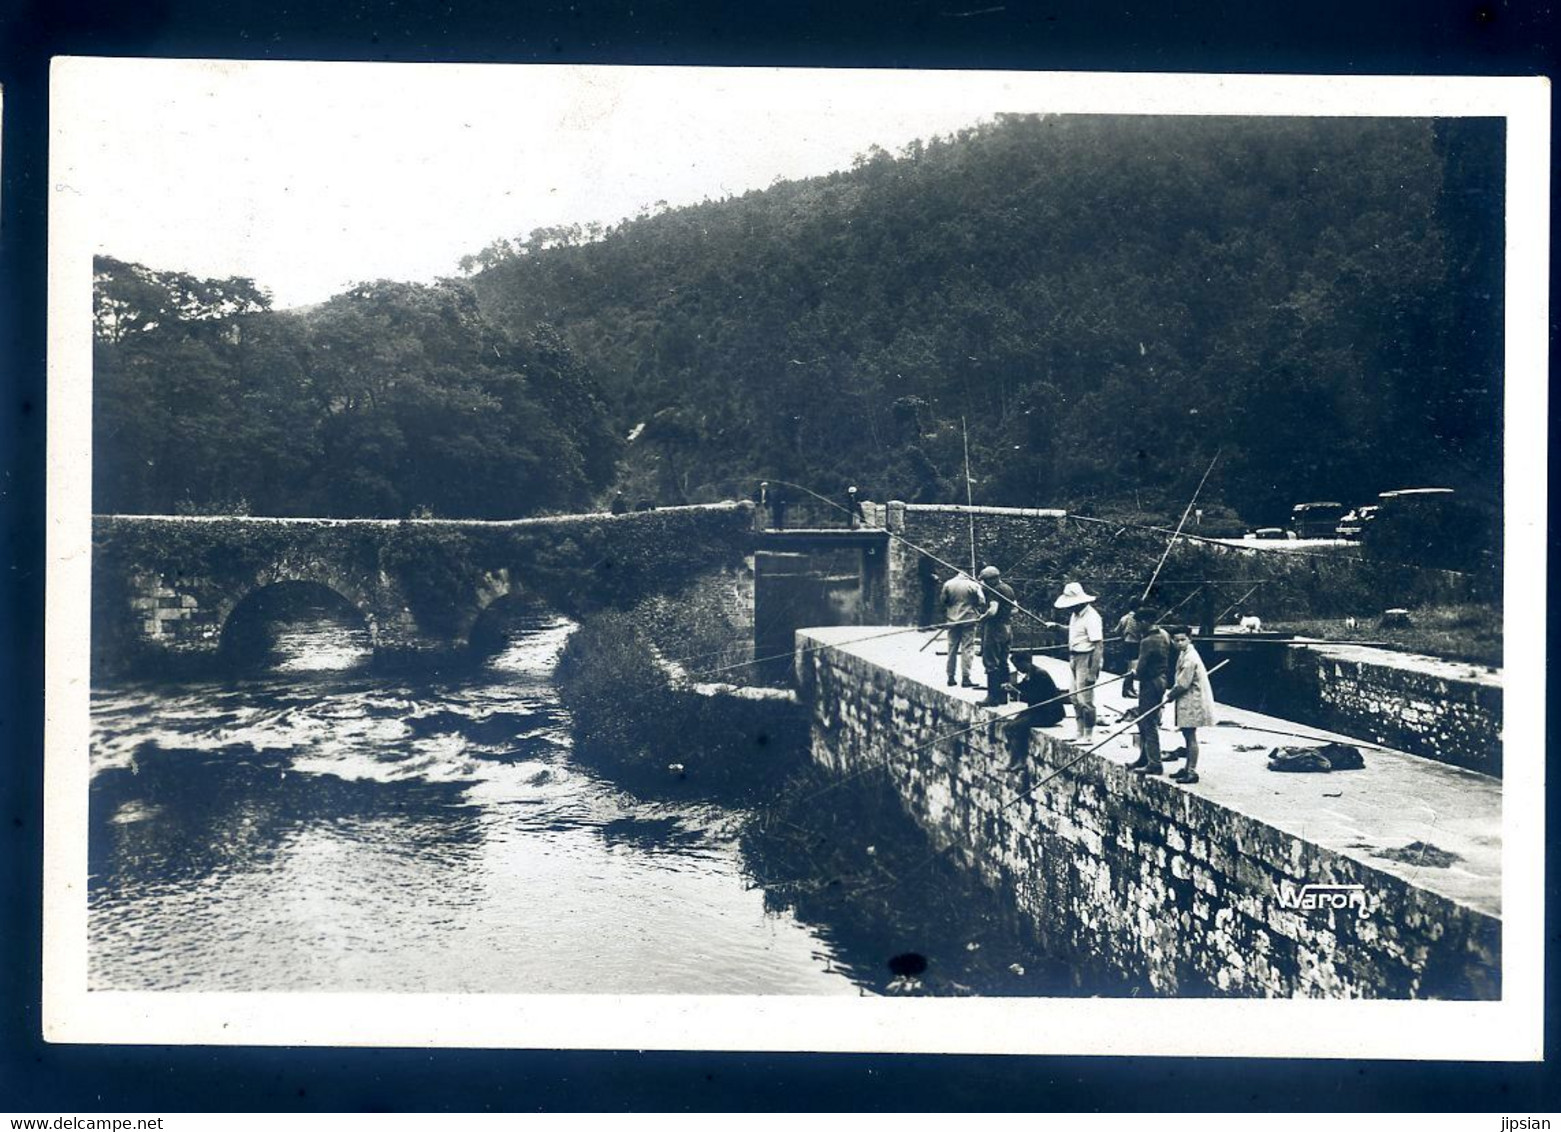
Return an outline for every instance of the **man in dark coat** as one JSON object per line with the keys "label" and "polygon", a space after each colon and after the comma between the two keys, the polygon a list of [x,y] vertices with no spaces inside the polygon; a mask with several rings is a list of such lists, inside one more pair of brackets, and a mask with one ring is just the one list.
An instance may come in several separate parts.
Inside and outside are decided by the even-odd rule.
{"label": "man in dark coat", "polygon": [[1009,721],[1004,728],[1009,754],[1008,770],[1021,771],[1028,765],[1029,733],[1035,727],[1055,726],[1062,723],[1065,717],[1063,702],[1065,695],[1047,672],[1034,664],[1032,652],[1023,651],[1012,652],[1011,661],[1018,674],[1009,686],[1019,701],[1029,705]]}
{"label": "man in dark coat", "polygon": [[982,616],[982,658],[988,689],[987,698],[980,702],[986,706],[998,706],[1007,702],[1005,687],[1008,676],[1008,659],[1012,638],[1011,621],[1016,599],[1015,590],[1000,579],[1000,570],[995,566],[988,565],[980,571],[980,579],[987,606]]}
{"label": "man in dark coat", "polygon": [[865,514],[861,501],[858,496],[858,489],[854,484],[848,487],[846,507],[850,529],[855,530],[865,524]]}
{"label": "man in dark coat", "polygon": [[1155,624],[1155,610],[1140,607],[1133,616],[1144,628],[1135,668],[1138,686],[1138,707],[1135,714],[1141,716],[1136,726],[1140,743],[1140,755],[1128,768],[1144,775],[1163,774],[1159,737],[1160,707],[1165,698],[1170,677],[1171,640],[1166,631]]}

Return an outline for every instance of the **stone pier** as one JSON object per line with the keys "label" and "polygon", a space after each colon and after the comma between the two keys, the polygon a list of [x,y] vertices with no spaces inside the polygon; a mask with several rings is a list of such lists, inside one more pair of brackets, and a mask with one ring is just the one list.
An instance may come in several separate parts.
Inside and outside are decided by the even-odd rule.
{"label": "stone pier", "polygon": [[[813,759],[844,776],[879,766],[933,842],[1014,901],[1045,951],[1072,961],[1082,988],[1110,994],[1144,984],[1162,994],[1485,999],[1500,998],[1501,782],[1495,778],[1397,751],[1364,748],[1365,769],[1290,775],[1266,769],[1270,748],[1343,739],[1322,730],[1221,706],[1219,726],[1201,730],[1200,783],[1187,787],[1126,771],[1135,752],[1126,733],[1041,784],[1040,780],[1084,751],[1069,741],[1073,723],[1032,732],[1028,772],[1009,772],[1001,724],[1020,709],[978,707],[980,692],[944,686],[942,658],[921,633],[865,626],[799,631],[796,676],[810,715]],[[1113,688],[1097,694],[1107,735],[1129,705]],[[1069,678],[1062,660],[1042,660],[1064,689]],[[1167,750],[1180,745],[1180,733],[1166,729],[1161,738]]]}

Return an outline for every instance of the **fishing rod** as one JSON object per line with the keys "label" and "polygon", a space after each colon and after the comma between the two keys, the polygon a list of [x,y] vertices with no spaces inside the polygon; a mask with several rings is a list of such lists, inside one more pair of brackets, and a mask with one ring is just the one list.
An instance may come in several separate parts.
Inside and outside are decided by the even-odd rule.
{"label": "fishing rod", "polygon": [[[760,657],[681,675],[690,679],[717,674],[770,661],[793,657],[826,648],[853,645],[911,632],[921,632],[930,629],[944,630],[954,622],[923,626],[905,626],[862,637],[834,642],[822,642],[783,653]],[[678,663],[673,659],[669,663]]]}
{"label": "fishing rod", "polygon": [[[932,552],[886,527],[882,529],[887,536],[948,570],[958,573],[967,573],[964,569],[946,561]],[[781,480],[772,480],[768,482],[797,489],[838,510],[850,512],[844,506],[803,485]],[[1027,609],[1016,600],[1012,600],[1008,602],[1016,610],[1032,620],[1046,627],[1057,627],[1057,623],[1051,621]]]}
{"label": "fishing rod", "polygon": [[1169,554],[1181,532],[1197,498],[1214,466],[1222,452],[1220,447],[1216,452],[1187,505],[1176,528],[1163,553],[1140,600],[1147,601],[1155,581]]}
{"label": "fishing rod", "polygon": [[[1120,736],[1143,720],[1147,719],[1172,702],[1168,691],[1155,706],[1134,717],[1122,726],[1069,761],[1057,767],[1049,774],[1000,807],[1000,811],[1008,809],[1033,793],[1045,784],[1086,757]],[[1207,675],[1211,675],[1230,662],[1226,660],[1207,670]]]}
{"label": "fishing rod", "polygon": [[1188,594],[1180,601],[1158,617],[1153,624],[1158,626],[1169,620],[1172,614],[1178,610],[1195,596],[1202,591],[1205,587],[1201,585]]}
{"label": "fishing rod", "polygon": [[1214,619],[1216,624],[1228,613],[1235,609],[1239,608],[1254,591],[1265,582],[1261,580],[1250,588],[1234,602],[1233,602],[1218,614]]}
{"label": "fishing rod", "polygon": [[965,418],[962,414],[961,420],[964,456],[964,472],[967,495],[967,515],[969,522],[969,544],[971,568],[971,577],[975,576],[977,567],[975,545],[975,521],[973,506],[972,485],[970,471],[968,443],[968,430]]}
{"label": "fishing rod", "polygon": [[1291,738],[1316,741],[1324,743],[1335,742],[1346,742],[1350,745],[1361,746],[1397,754],[1404,754],[1401,750],[1378,743],[1362,740],[1347,736],[1332,736],[1327,733],[1317,735],[1256,726],[1252,724],[1229,721],[1216,724],[1217,727],[1228,727]]}
{"label": "fishing rod", "polygon": [[[1033,704],[1026,704],[1020,713],[983,719],[974,724],[938,736],[906,751],[903,755],[914,755],[937,744],[983,728],[1015,721],[1028,709],[1047,705],[1068,699],[1080,691],[1091,691],[1125,680],[1125,675],[1101,680],[1083,689],[1064,692]],[[883,769],[901,753],[897,752],[874,762],[868,766],[836,779],[821,789],[796,800],[794,805],[810,801],[838,787],[877,770]]]}
{"label": "fishing rod", "polygon": [[[947,626],[907,626],[837,642],[822,642],[783,653],[687,672],[676,658],[661,657],[674,671],[662,671],[667,684],[643,688],[631,694],[621,694],[613,701],[620,706],[633,705],[663,694],[667,687],[684,686],[702,681],[726,672],[767,662],[804,656],[829,648],[867,642],[912,632],[922,632],[929,628],[943,628]],[[652,649],[659,657],[661,652],[652,645]]]}
{"label": "fishing rod", "polygon": [[[1413,563],[1368,558],[1361,555],[1333,554],[1286,548],[1272,552],[1295,558],[1310,558],[1333,562],[1347,562],[1378,567],[1392,567],[1446,574],[1462,577],[1474,577],[1472,573]],[[1138,530],[1164,535],[1172,532],[1167,528],[1123,520],[1112,520],[1066,511],[1062,517],[1067,519],[1104,526]],[[1183,532],[1179,537],[1184,540],[1217,546],[1227,550],[1249,550],[1255,552],[1263,545],[1258,543],[1248,545],[1242,540],[1223,539]]]}

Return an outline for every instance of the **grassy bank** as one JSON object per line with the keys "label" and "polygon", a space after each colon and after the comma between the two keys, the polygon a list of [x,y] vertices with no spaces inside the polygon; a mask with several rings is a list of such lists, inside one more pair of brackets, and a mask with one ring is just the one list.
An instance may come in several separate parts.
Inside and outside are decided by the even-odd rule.
{"label": "grassy bank", "polygon": [[1342,618],[1288,618],[1264,623],[1265,629],[1321,638],[1332,641],[1355,641],[1379,643],[1401,651],[1417,653],[1484,666],[1500,668],[1503,663],[1502,612],[1498,606],[1468,603],[1453,605],[1433,605],[1411,610],[1409,627],[1381,627],[1377,620],[1359,620],[1353,628]]}

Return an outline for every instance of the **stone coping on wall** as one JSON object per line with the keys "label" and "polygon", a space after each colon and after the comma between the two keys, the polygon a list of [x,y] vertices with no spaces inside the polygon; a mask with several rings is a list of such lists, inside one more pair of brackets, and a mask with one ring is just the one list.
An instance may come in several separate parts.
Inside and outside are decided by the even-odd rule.
{"label": "stone coping on wall", "polygon": [[[1266,755],[1272,747],[1354,741],[1326,730],[1221,705],[1216,709],[1220,726],[1200,729],[1200,783],[1183,787],[1165,778],[1145,784],[1146,788],[1194,792],[1206,800],[1478,912],[1499,919],[1501,907],[1502,785],[1498,779],[1402,752],[1364,747],[1365,769],[1324,774],[1269,772]],[[923,685],[930,694],[961,702],[949,715],[978,721],[984,712],[995,719],[1021,711],[1020,704],[995,709],[976,706],[985,690],[945,686],[944,658],[921,631],[886,636],[884,626],[808,628],[798,632],[798,649],[825,649],[866,662]],[[1123,766],[1137,756],[1126,732],[1086,757]],[[1402,850],[1418,842],[1457,856],[1453,864],[1437,868],[1411,852],[1405,860],[1377,854]],[[1130,705],[1113,684],[1096,692],[1104,721],[1122,720]],[[1036,656],[1063,689],[1068,687],[1068,666],[1059,658]],[[1074,733],[1071,716],[1060,727],[1040,729],[1053,740],[1065,740]],[[1161,742],[1166,751],[1180,746],[1180,734],[1166,725]],[[1123,726],[1120,721],[1097,727],[1096,740]]]}
{"label": "stone coping on wall", "polygon": [[1447,681],[1497,689],[1503,686],[1502,669],[1474,663],[1454,661],[1424,655],[1362,645],[1323,643],[1311,643],[1305,637],[1297,639],[1296,645],[1331,659],[1367,665],[1397,669]]}
{"label": "stone coping on wall", "polygon": [[405,525],[417,525],[435,527],[483,527],[502,528],[553,525],[572,522],[584,523],[605,520],[634,520],[657,514],[703,511],[733,511],[753,506],[747,502],[726,502],[658,507],[650,511],[632,511],[614,515],[608,511],[534,516],[524,518],[493,520],[455,518],[338,518],[287,516],[237,515],[93,514],[95,520],[117,520],[200,523],[294,524],[324,527],[395,527]]}

